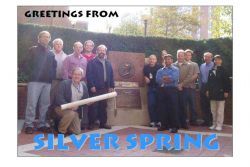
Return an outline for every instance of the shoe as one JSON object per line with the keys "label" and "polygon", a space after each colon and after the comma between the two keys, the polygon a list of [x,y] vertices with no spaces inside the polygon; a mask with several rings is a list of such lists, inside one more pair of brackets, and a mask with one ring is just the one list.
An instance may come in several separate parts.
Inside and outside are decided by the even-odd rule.
{"label": "shoe", "polygon": [[178,131],[178,129],[177,128],[173,128],[169,131],[172,133],[177,133]]}
{"label": "shoe", "polygon": [[86,130],[88,127],[88,125],[84,124],[85,125],[81,125],[81,130]]}
{"label": "shoe", "polygon": [[189,129],[188,125],[186,124],[184,125],[182,125],[181,128],[184,129]]}
{"label": "shoe", "polygon": [[155,122],[150,122],[150,125],[148,126],[152,127],[156,127],[156,126]]}
{"label": "shoe", "polygon": [[210,130],[214,130],[216,127],[216,125],[213,125],[209,127]]}
{"label": "shoe", "polygon": [[215,130],[220,131],[222,130],[222,127],[218,127],[218,125],[215,129]]}
{"label": "shoe", "polygon": [[100,121],[98,120],[97,119],[94,123],[95,126],[98,127],[100,126]]}
{"label": "shoe", "polygon": [[25,129],[25,133],[28,134],[33,134],[34,130],[32,127],[26,127]]}
{"label": "shoe", "polygon": [[64,135],[64,138],[69,136],[73,134],[73,133],[68,132],[64,133],[59,132],[58,134],[60,134]]}
{"label": "shoe", "polygon": [[192,126],[198,126],[199,124],[195,121],[191,121],[190,124]]}
{"label": "shoe", "polygon": [[104,125],[100,125],[99,129],[100,128],[105,129],[109,129],[113,128],[109,125],[105,124]]}
{"label": "shoe", "polygon": [[157,122],[156,125],[156,127],[161,127],[161,122]]}
{"label": "shoe", "polygon": [[95,128],[94,124],[90,124],[87,129],[89,130],[93,130]]}
{"label": "shoe", "polygon": [[204,122],[199,126],[204,126],[209,127],[209,124],[205,122]]}
{"label": "shoe", "polygon": [[52,131],[50,127],[43,126],[43,127],[38,128],[38,131],[45,133],[52,133]]}
{"label": "shoe", "polygon": [[160,127],[158,127],[157,130],[159,131],[163,131],[168,130],[166,127],[162,126]]}

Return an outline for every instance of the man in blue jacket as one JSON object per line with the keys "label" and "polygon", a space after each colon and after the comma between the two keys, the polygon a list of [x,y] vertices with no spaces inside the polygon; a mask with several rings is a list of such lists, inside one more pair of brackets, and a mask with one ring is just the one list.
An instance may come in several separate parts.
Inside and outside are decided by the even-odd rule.
{"label": "man in blue jacket", "polygon": [[[87,84],[89,89],[89,93],[91,97],[96,96],[110,92],[114,91],[114,87],[113,70],[110,62],[106,59],[107,47],[104,45],[99,45],[97,48],[97,54],[96,58],[95,58],[88,63],[87,68]],[[89,113],[89,129],[93,129],[94,128],[94,124],[97,118],[99,119],[100,123],[99,129],[100,128],[111,129],[111,126],[107,125],[107,113],[106,109],[107,105],[107,101],[103,100],[95,103],[91,106],[91,110]]]}
{"label": "man in blue jacket", "polygon": [[34,133],[34,124],[37,105],[39,102],[39,121],[37,127],[38,131],[45,132],[50,132],[49,126],[46,122],[46,115],[48,108],[50,104],[50,92],[52,80],[56,79],[56,71],[57,63],[55,57],[48,44],[51,38],[49,31],[41,31],[38,36],[38,42],[37,46],[34,46],[29,49],[29,53],[26,60],[25,59],[24,69],[29,78],[28,84],[27,103],[25,117],[25,133],[30,134]]}

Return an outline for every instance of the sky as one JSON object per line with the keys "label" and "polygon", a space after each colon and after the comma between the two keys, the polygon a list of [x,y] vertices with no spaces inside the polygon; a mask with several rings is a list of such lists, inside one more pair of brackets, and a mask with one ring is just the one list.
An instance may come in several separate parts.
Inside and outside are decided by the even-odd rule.
{"label": "sky", "polygon": [[108,7],[102,6],[98,7],[94,6],[90,6],[86,7],[87,6],[82,7],[78,6],[73,6],[75,7],[69,7],[70,10],[78,10],[76,11],[84,10],[82,11],[91,10],[95,10],[100,11],[104,10],[109,11],[117,11],[119,16],[117,19],[117,17],[111,18],[106,17],[104,18],[94,18],[92,17],[88,18],[84,17],[78,18],[70,18],[70,20],[74,22],[75,21],[80,20],[87,21],[88,23],[88,31],[96,32],[100,32],[107,33],[108,31],[108,26],[106,25],[110,25],[112,28],[113,29],[116,27],[118,27],[122,20],[123,19],[127,17],[135,16],[139,16],[139,15],[148,13],[149,12],[149,8],[140,6],[141,7],[134,7],[129,6],[125,7],[119,6],[112,7],[106,6]]}

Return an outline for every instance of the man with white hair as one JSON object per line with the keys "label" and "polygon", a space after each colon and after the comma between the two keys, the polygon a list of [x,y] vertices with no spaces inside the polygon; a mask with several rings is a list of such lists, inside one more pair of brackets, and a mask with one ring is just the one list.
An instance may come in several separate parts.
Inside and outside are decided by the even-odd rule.
{"label": "man with white hair", "polygon": [[56,79],[52,81],[51,94],[51,103],[52,105],[55,101],[56,92],[58,91],[58,87],[61,80],[62,82],[63,77],[62,76],[62,72],[63,62],[66,58],[68,56],[64,53],[63,48],[63,40],[60,38],[57,38],[52,41],[53,47],[52,52],[54,53],[56,62],[57,62],[56,75]]}
{"label": "man with white hair", "polygon": [[68,56],[64,53],[63,48],[63,44],[64,44],[62,39],[61,38],[57,38],[53,40],[52,45],[53,43],[53,47],[52,51],[55,55],[55,60],[56,58],[57,63],[56,78],[58,79],[62,79],[62,68],[64,59]]}
{"label": "man with white hair", "polygon": [[204,62],[205,63],[201,64],[200,69],[199,85],[200,87],[200,95],[201,109],[203,113],[203,118],[204,122],[203,122],[202,126],[206,126],[208,127],[212,125],[212,115],[210,105],[210,101],[208,97],[206,95],[206,85],[208,81],[208,78],[209,72],[214,66],[214,64],[212,60],[213,56],[213,54],[209,52],[205,52],[203,56],[204,60]]}
{"label": "man with white hair", "polygon": [[[99,45],[97,48],[97,57],[89,62],[87,68],[87,83],[89,90],[90,95],[91,97],[96,96],[107,93],[113,91],[114,87],[113,70],[110,62],[106,59],[107,47],[104,45]],[[107,113],[106,109],[107,105],[107,101],[103,100],[95,103],[92,105],[92,109],[89,113],[89,129],[93,129],[96,119],[98,118],[100,122],[100,124],[99,128],[111,129],[111,126],[107,125]]]}
{"label": "man with white hair", "polygon": [[55,57],[48,44],[51,38],[50,32],[46,31],[41,31],[38,36],[38,45],[34,46],[29,49],[29,53],[24,67],[27,75],[28,75],[28,82],[27,103],[25,117],[25,134],[32,134],[34,131],[34,124],[36,113],[37,104],[39,107],[39,119],[37,127],[38,131],[42,132],[47,133],[51,131],[46,121],[46,115],[48,108],[50,104],[50,96],[51,82],[55,79],[56,75],[56,69],[57,65],[56,62]]}
{"label": "man with white hair", "polygon": [[192,69],[191,65],[186,62],[185,59],[185,51],[181,49],[180,48],[177,52],[177,61],[173,65],[180,69],[179,70],[180,75],[179,76],[179,80],[177,88],[178,88],[179,107],[179,112],[178,112],[180,124],[180,128],[187,129],[188,129],[188,126],[186,121],[187,115],[186,117],[186,112],[185,103],[186,99],[185,95],[189,84],[192,80]]}
{"label": "man with white hair", "polygon": [[[72,77],[72,71],[75,67],[79,67],[83,69],[85,73],[87,66],[87,59],[81,54],[83,50],[83,44],[80,42],[78,41],[74,43],[73,48],[74,52],[67,57],[64,61],[63,64],[63,69],[62,67],[63,73],[63,79],[71,79]],[[82,78],[83,81],[86,78]]]}
{"label": "man with white hair", "polygon": [[194,125],[194,126],[198,125],[197,120],[196,104],[196,100],[195,96],[196,92],[196,84],[195,84],[199,75],[200,71],[199,72],[199,67],[197,63],[192,61],[193,50],[187,49],[185,51],[185,58],[186,62],[190,64],[192,68],[192,78],[191,82],[187,85],[185,93],[186,98],[184,99],[186,100],[185,105],[185,107],[186,109],[188,104],[190,115],[191,115],[190,122],[189,120],[190,125]]}
{"label": "man with white hair", "polygon": [[[60,84],[59,90],[57,94],[56,105],[59,107],[55,109],[55,111],[59,120],[58,129],[59,133],[66,134],[80,134],[81,132],[81,126],[79,116],[79,114],[84,113],[86,113],[87,107],[86,105],[64,110],[59,109],[62,104],[70,103],[71,102],[80,100],[85,99],[89,97],[87,87],[85,83],[81,81],[82,77],[85,77],[85,72],[79,67],[75,67],[72,71],[72,79],[62,81]],[[87,117],[87,113],[85,116],[81,119],[85,119]]]}

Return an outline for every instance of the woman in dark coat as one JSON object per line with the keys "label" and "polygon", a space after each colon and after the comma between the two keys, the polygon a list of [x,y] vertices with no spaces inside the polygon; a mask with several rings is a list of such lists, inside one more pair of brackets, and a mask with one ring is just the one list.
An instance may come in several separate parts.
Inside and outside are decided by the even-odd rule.
{"label": "woman in dark coat", "polygon": [[209,71],[208,80],[206,87],[206,94],[209,98],[210,100],[211,110],[213,117],[213,125],[208,128],[212,130],[214,129],[221,132],[224,119],[224,112],[225,100],[228,96],[228,93],[230,89],[230,82],[229,77],[224,67],[222,67],[222,59],[220,55],[216,55],[214,58],[214,62],[215,64],[212,70]]}

